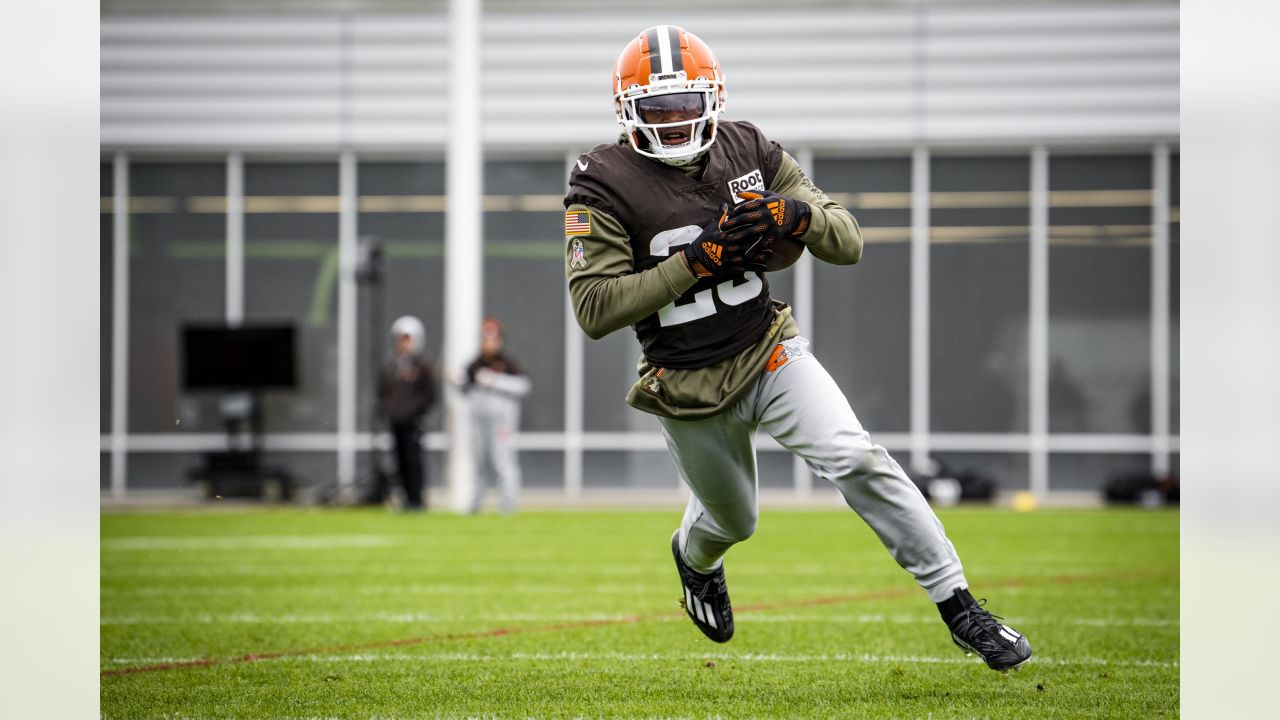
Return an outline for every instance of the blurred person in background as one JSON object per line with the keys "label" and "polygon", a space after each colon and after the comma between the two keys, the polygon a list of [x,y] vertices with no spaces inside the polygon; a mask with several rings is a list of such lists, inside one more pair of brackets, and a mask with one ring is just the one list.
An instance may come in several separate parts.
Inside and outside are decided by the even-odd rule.
{"label": "blurred person in background", "polygon": [[598,146],[576,159],[565,200],[566,272],[576,319],[592,339],[632,325],[644,350],[638,380],[626,398],[633,407],[658,416],[669,450],[691,494],[682,522],[671,537],[671,549],[682,586],[681,602],[696,627],[716,643],[730,640],[735,629],[722,557],[754,532],[758,517],[755,431],[762,428],[840,490],[848,505],[867,522],[899,565],[912,574],[938,608],[954,643],[998,671],[1016,667],[1032,658],[1028,640],[993,616],[971,595],[959,557],[925,498],[884,448],[872,442],[840,388],[808,348],[787,305],[772,299],[766,273],[784,267],[806,249],[821,261],[845,266],[858,262],[864,245],[856,219],[805,176],[795,159],[751,123],[721,120],[725,97],[723,74],[714,53],[700,38],[677,27],[662,24],[639,33],[620,53],[612,72],[613,106],[623,133],[616,143]]}
{"label": "blurred person in background", "polygon": [[500,321],[487,317],[481,325],[481,354],[468,365],[462,387],[470,399],[474,462],[477,475],[470,511],[479,513],[487,487],[496,479],[500,492],[500,510],[508,515],[516,510],[521,482],[521,473],[514,444],[514,436],[518,429],[521,400],[529,392],[531,384],[518,362],[504,351],[504,332]]}
{"label": "blurred person in background", "polygon": [[422,419],[436,402],[436,380],[432,366],[423,358],[424,340],[424,328],[420,320],[412,316],[402,316],[393,323],[391,332],[394,354],[381,374],[378,391],[378,414],[388,421],[394,441],[397,468],[405,496],[405,507],[409,510],[425,510],[424,491],[425,473],[421,449]]}

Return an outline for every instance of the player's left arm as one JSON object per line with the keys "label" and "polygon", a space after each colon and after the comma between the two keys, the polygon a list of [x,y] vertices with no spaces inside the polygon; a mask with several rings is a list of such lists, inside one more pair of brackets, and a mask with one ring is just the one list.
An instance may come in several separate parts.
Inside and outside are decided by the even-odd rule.
{"label": "player's left arm", "polygon": [[860,259],[863,247],[863,240],[859,226],[852,214],[829,197],[804,174],[796,160],[787,153],[783,151],[780,166],[768,190],[806,203],[811,213],[808,227],[799,238],[815,257],[832,264],[854,264]]}
{"label": "player's left arm", "polygon": [[699,280],[681,252],[677,252],[648,270],[636,272],[628,234],[619,221],[604,211],[573,202],[567,207],[570,212],[591,212],[587,234],[566,235],[566,272],[572,306],[579,324],[590,338],[598,339],[637,322],[677,299]]}
{"label": "player's left arm", "polygon": [[494,390],[516,398],[521,398],[527,395],[531,389],[531,382],[527,376],[502,372],[492,372],[488,385]]}

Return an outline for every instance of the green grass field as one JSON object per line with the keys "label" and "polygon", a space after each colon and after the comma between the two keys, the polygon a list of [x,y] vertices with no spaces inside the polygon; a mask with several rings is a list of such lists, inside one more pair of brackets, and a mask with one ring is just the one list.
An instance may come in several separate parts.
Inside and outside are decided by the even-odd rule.
{"label": "green grass field", "polygon": [[1012,511],[966,508],[940,512],[977,595],[1031,639],[1036,657],[1021,671],[999,674],[955,649],[933,606],[852,512],[764,510],[756,537],[731,551],[725,563],[736,612],[737,635],[725,646],[708,642],[682,614],[668,543],[680,509],[665,511],[527,512],[516,516],[390,515],[381,511],[279,510],[105,514],[102,519],[101,704],[103,718],[524,717],[864,717],[931,718],[1167,717],[1179,714],[1178,514],[1164,511]]}

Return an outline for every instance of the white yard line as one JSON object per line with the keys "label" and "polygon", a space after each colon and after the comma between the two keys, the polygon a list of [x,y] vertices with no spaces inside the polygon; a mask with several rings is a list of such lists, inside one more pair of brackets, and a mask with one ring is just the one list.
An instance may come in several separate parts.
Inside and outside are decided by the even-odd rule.
{"label": "white yard line", "polygon": [[[519,613],[465,614],[436,614],[407,611],[348,614],[320,613],[288,613],[280,614],[236,613],[177,615],[134,615],[108,616],[101,619],[100,625],[237,624],[335,624],[375,622],[397,624],[477,622],[588,622],[592,621],[623,622],[635,616],[613,614]],[[776,624],[796,623],[835,624],[906,624],[932,625],[941,623],[937,616],[866,614],[842,615],[775,614],[753,610],[744,621],[749,623]],[[1124,618],[1064,618],[1045,620],[1012,617],[1005,620],[1012,626],[1165,627],[1178,627],[1178,619],[1152,617]],[[673,608],[670,617],[645,617],[653,622],[682,619]]]}
{"label": "white yard line", "polygon": [[140,536],[106,539],[100,543],[103,551],[206,550],[232,550],[255,549],[278,550],[322,550],[348,548],[371,548],[404,545],[410,542],[408,538],[372,534],[352,535],[317,535],[199,536]]}
{"label": "white yard line", "polygon": [[[943,657],[906,655],[884,655],[864,653],[807,654],[763,653],[728,654],[720,653],[692,654],[597,652],[515,653],[505,654],[453,653],[415,654],[380,654],[376,653],[300,655],[263,659],[272,662],[340,663],[353,662],[396,662],[419,663],[535,661],[687,662],[707,660],[732,663],[785,663],[840,662],[872,664],[979,664],[978,660],[960,655]],[[1032,661],[1035,665],[1173,668],[1179,667],[1179,661],[1144,659],[1129,660],[1092,657],[1061,658],[1036,656]],[[143,657],[112,658],[109,662],[115,665],[138,665],[195,662],[197,658]]]}
{"label": "white yard line", "polygon": [[199,564],[188,561],[121,568],[121,562],[103,561],[103,579],[170,578],[202,577],[222,579],[232,577],[359,577],[406,577],[418,582],[433,576],[464,577],[476,576],[510,578],[515,573],[544,577],[563,577],[579,579],[585,575],[614,578],[651,578],[655,574],[648,568],[624,565],[602,567],[588,562],[563,562],[544,566],[517,559],[504,563],[474,563],[443,567],[424,554],[421,565],[404,564],[405,558],[389,559],[384,562],[375,557],[363,562],[335,562],[319,565],[299,565],[277,558],[267,562],[240,561],[233,563],[208,562],[203,558]]}
{"label": "white yard line", "polygon": [[[358,624],[374,622],[393,624],[448,623],[485,621],[490,622],[589,622],[594,621],[623,622],[631,617],[605,614],[492,613],[480,618],[473,614],[465,615],[433,614],[413,612],[385,612],[350,614],[326,614],[292,613],[267,615],[247,612],[240,613],[208,614],[204,613],[179,616],[157,615],[131,615],[101,618],[100,625],[239,624]],[[673,610],[671,618],[653,618],[656,622],[681,618]]]}
{"label": "white yard line", "polygon": [[[322,596],[338,595],[349,596],[353,594],[385,596],[422,595],[443,595],[447,596],[470,595],[494,596],[494,587],[451,584],[425,585],[421,584],[391,585],[364,585],[354,588],[342,586],[301,587],[294,585],[217,586],[199,585],[168,585],[101,589],[102,596],[135,597],[232,596],[255,597],[267,594]],[[527,585],[504,585],[503,592],[510,595],[555,594],[578,597],[583,592],[598,595],[642,595],[667,592],[667,587],[635,585],[599,585],[582,590],[567,590],[563,584]]]}

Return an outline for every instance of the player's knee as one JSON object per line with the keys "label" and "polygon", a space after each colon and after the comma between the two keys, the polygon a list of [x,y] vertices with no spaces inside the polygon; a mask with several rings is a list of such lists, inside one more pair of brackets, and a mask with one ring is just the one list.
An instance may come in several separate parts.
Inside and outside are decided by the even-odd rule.
{"label": "player's knee", "polygon": [[840,479],[860,477],[875,473],[885,460],[875,446],[851,449],[837,457],[830,463],[829,471],[833,479]]}
{"label": "player's knee", "polygon": [[757,524],[757,516],[754,514],[734,518],[726,523],[723,522],[719,523],[723,532],[728,540],[735,543],[744,541],[749,538],[754,534]]}

